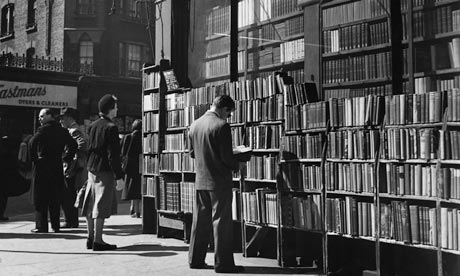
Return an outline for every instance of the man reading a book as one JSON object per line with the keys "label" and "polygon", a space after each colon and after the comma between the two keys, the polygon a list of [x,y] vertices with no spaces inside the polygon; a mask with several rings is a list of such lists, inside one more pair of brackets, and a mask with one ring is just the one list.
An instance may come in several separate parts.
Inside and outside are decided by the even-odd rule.
{"label": "man reading a book", "polygon": [[245,270],[242,266],[236,266],[234,262],[233,251],[232,196],[232,170],[237,170],[240,162],[247,162],[252,154],[249,152],[233,155],[231,129],[226,120],[230,117],[235,108],[235,103],[232,98],[227,95],[222,95],[215,98],[211,107],[205,114],[191,124],[189,135],[191,150],[191,157],[195,159],[196,175],[195,187],[196,191],[195,207],[193,211],[193,218],[189,251],[189,266],[193,269],[207,268],[205,259],[211,233],[214,237],[214,270],[218,273],[237,273]]}

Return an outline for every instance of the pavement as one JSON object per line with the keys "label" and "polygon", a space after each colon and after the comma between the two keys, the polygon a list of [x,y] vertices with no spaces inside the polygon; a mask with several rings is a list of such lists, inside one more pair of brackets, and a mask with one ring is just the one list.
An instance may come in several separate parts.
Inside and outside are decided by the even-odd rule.
{"label": "pavement", "polygon": [[[119,204],[119,215],[115,215],[106,220],[104,231],[104,240],[109,243],[118,245],[118,249],[113,251],[94,252],[86,249],[86,220],[80,216],[80,227],[75,229],[64,229],[59,233],[34,234],[29,231],[35,227],[34,218],[32,213],[10,216],[10,220],[6,222],[0,222],[0,276],[33,275],[111,275],[212,275],[216,274],[213,269],[189,269],[187,261],[188,245],[181,240],[170,238],[159,238],[155,235],[141,233],[141,218],[132,218],[129,214],[129,207],[127,203]],[[275,259],[257,258],[244,258],[241,253],[235,253],[235,263],[245,267],[245,272],[238,274],[243,275],[259,274],[264,275],[288,275],[303,274],[314,275],[303,269],[280,268]],[[206,261],[209,265],[213,265],[214,253],[208,252]]]}

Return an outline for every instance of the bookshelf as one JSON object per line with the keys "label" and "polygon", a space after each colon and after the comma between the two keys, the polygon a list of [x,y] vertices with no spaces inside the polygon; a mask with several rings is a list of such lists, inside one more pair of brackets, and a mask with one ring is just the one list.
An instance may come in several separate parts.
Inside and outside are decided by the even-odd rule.
{"label": "bookshelf", "polygon": [[[238,47],[236,52],[237,58],[238,80],[254,80],[260,77],[264,78],[268,76],[274,71],[284,69],[299,82],[304,81],[304,27],[303,12],[297,4],[298,0],[242,0],[237,3],[238,13],[237,21]],[[197,24],[202,24],[206,27],[204,31],[194,33],[194,40],[196,45],[201,45],[202,51],[194,49],[195,55],[190,59],[203,63],[203,68],[192,73],[190,77],[191,81],[199,85],[218,85],[230,81],[230,48],[231,6],[228,1],[213,1],[204,4],[195,19]]]}

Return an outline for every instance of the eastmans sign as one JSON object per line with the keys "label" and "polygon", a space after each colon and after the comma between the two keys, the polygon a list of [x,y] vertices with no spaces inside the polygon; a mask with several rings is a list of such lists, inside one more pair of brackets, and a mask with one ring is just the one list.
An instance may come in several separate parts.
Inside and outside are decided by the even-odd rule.
{"label": "eastmans sign", "polygon": [[77,87],[44,84],[2,81],[0,79],[0,105],[17,106],[24,106],[44,108],[46,107],[51,108],[59,108],[66,107],[77,108]]}

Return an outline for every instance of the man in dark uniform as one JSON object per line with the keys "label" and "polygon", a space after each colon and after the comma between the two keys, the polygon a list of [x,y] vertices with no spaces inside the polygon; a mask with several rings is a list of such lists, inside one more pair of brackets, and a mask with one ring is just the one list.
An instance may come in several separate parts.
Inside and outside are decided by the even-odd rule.
{"label": "man in dark uniform", "polygon": [[[48,232],[48,221],[47,214],[49,210],[51,225],[55,233],[60,231],[60,224],[59,220],[60,214],[60,195],[64,186],[63,162],[70,162],[73,158],[77,149],[77,144],[66,129],[63,128],[55,119],[51,109],[45,108],[40,111],[39,118],[41,125],[30,141],[30,151],[31,157],[34,167],[33,183],[34,187],[34,199],[36,228],[31,230],[34,233],[44,233]],[[64,152],[65,146],[68,149]]]}
{"label": "man in dark uniform", "polygon": [[226,120],[235,109],[235,103],[231,97],[224,95],[216,98],[213,103],[210,110],[192,124],[190,129],[191,155],[195,159],[196,173],[196,199],[192,225],[191,238],[189,250],[189,266],[193,269],[206,268],[205,259],[210,236],[214,234],[214,250],[215,254],[214,269],[216,273],[235,273],[243,271],[243,267],[234,265],[233,248],[232,199],[232,170],[238,170],[240,162],[248,161],[251,154],[233,156],[231,128]]}

